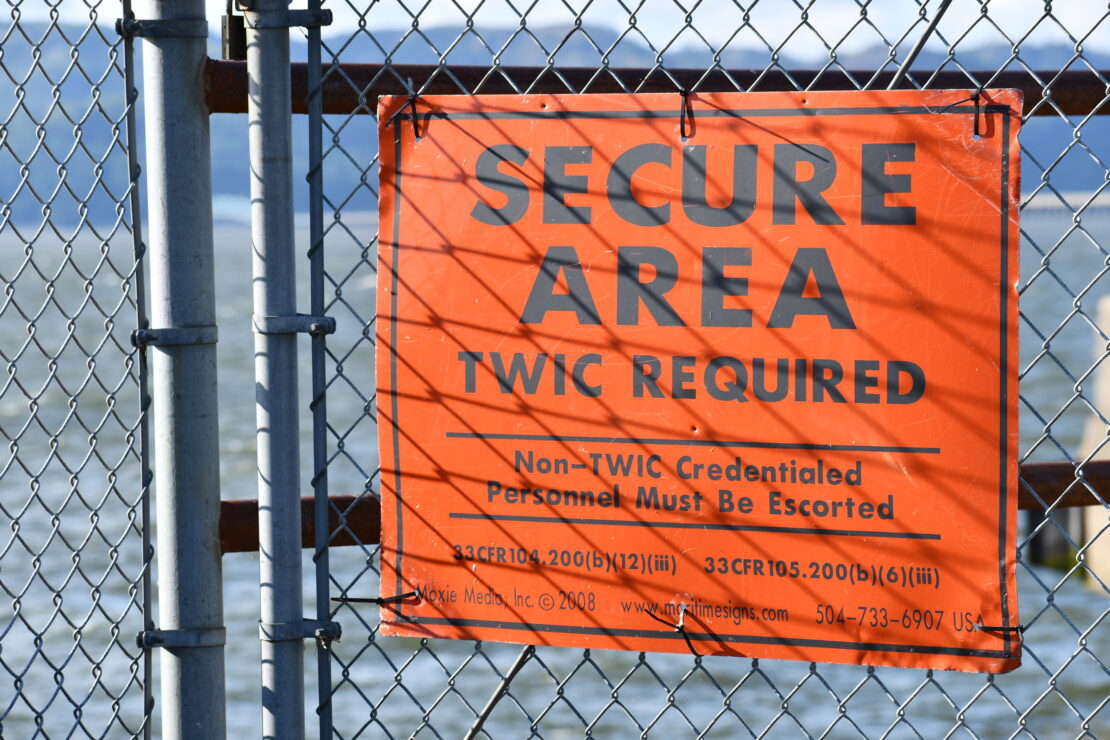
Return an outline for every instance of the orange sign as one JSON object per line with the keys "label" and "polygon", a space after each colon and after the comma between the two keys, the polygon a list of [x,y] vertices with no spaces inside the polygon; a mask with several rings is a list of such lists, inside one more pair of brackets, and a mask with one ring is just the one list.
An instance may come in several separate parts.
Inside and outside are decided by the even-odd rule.
{"label": "orange sign", "polygon": [[683,652],[998,672],[1018,667],[1020,654],[1014,560],[1017,470],[1018,92],[994,90],[767,94],[432,97],[408,99],[382,99],[377,379],[381,459],[383,633],[616,649]]}

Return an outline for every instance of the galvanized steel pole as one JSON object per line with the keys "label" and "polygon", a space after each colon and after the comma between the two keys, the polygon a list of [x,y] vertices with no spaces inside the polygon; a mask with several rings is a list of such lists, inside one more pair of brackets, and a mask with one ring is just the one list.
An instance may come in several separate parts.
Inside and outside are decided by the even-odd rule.
{"label": "galvanized steel pole", "polygon": [[208,111],[204,102],[203,73],[206,57],[204,0],[151,0],[139,6],[139,19],[168,21],[169,34],[144,38],[143,49],[149,239],[151,380],[153,393],[157,518],[159,630],[176,638],[159,650],[163,738],[213,738],[225,736],[222,588],[218,532],[220,496],[211,184]]}
{"label": "galvanized steel pole", "polygon": [[248,113],[254,286],[256,399],[261,607],[262,706],[263,738],[304,738],[303,614],[300,527],[300,489],[297,363],[297,335],[286,330],[269,334],[270,319],[296,316],[296,264],[293,211],[291,105],[289,28],[280,22],[289,0],[253,0],[247,12]]}

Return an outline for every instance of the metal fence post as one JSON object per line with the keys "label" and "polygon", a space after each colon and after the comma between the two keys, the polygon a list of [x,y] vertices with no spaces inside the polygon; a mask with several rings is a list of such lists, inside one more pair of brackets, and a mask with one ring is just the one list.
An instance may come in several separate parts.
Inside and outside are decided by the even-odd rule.
{"label": "metal fence post", "polygon": [[[314,545],[316,616],[319,623],[326,623],[332,615],[329,597],[329,493],[327,439],[327,411],[326,398],[327,378],[325,336],[318,335],[311,338],[313,437]],[[323,211],[323,100],[321,86],[321,32],[318,26],[308,28],[308,94],[307,98],[308,118],[309,184],[310,292],[311,312],[320,317],[325,313],[325,288]],[[329,642],[317,641],[317,715],[320,740],[332,737],[331,676],[331,648]],[[321,0],[308,0],[309,11],[321,11]]]}
{"label": "metal fence post", "polygon": [[152,352],[158,538],[159,627],[177,639],[164,641],[160,653],[163,738],[212,738],[225,736],[222,586],[218,531],[220,489],[218,459],[218,425],[209,117],[204,101],[202,72],[206,57],[204,0],[149,0],[139,12],[140,20],[164,21],[161,33],[147,35],[143,44],[152,327],[145,335]]}
{"label": "metal fence post", "polygon": [[247,12],[248,118],[251,180],[255,331],[255,355],[262,647],[262,726],[264,738],[302,738],[304,734],[303,620],[300,526],[300,489],[296,329],[274,327],[274,320],[296,316],[294,226],[293,216],[291,102],[288,0],[255,0]]}

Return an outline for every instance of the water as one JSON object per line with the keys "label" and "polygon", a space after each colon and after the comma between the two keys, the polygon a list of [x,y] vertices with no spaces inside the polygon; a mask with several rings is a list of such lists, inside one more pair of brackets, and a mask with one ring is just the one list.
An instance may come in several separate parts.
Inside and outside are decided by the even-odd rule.
{"label": "water", "polygon": [[[1078,576],[1019,565],[1020,614],[1028,629],[1024,667],[990,681],[980,675],[827,665],[773,661],[657,655],[541,649],[521,674],[486,726],[493,738],[524,737],[529,716],[543,718],[538,731],[545,737],[576,737],[600,714],[592,734],[608,738],[637,736],[650,725],[652,737],[685,737],[719,717],[707,737],[731,738],[770,727],[768,737],[794,738],[805,732],[832,737],[908,736],[939,737],[962,721],[980,737],[1006,737],[1022,726],[1040,737],[1075,737],[1087,715],[1092,736],[1110,736],[1110,719],[1097,711],[1109,693],[1110,631],[1101,623],[1110,603],[1082,585]],[[104,336],[105,313],[88,307],[84,277],[64,269],[49,297],[42,278],[27,276],[16,282],[22,303],[48,306],[36,324],[37,341],[67,347],[59,361],[58,380],[36,397],[42,426],[31,424],[20,438],[18,464],[4,473],[2,502],[10,516],[35,491],[18,531],[26,543],[50,542],[37,559],[11,543],[0,560],[4,585],[35,583],[18,605],[18,618],[4,635],[2,659],[8,666],[24,666],[35,654],[27,625],[51,624],[44,649],[63,668],[64,686],[94,693],[81,715],[91,728],[107,726],[114,711],[111,698],[132,683],[136,664],[123,648],[142,625],[126,589],[138,578],[140,554],[127,514],[139,488],[133,452],[124,442],[136,400],[123,352],[111,346],[95,354],[98,382],[90,382],[87,352],[73,350],[64,313],[86,306],[73,328],[73,336]],[[1078,456],[1084,424],[1092,415],[1074,389],[1094,364],[1092,325],[1097,298],[1107,293],[1107,256],[1097,243],[1110,244],[1110,208],[1093,211],[1073,231],[1070,214],[1060,209],[1030,209],[1023,215],[1021,364],[1022,376],[1021,451],[1034,461]],[[344,736],[382,737],[381,722],[403,737],[429,723],[420,736],[460,737],[498,682],[490,662],[504,673],[520,649],[516,646],[435,641],[375,637],[375,610],[369,606],[341,613],[345,633],[333,665],[335,723]],[[374,220],[367,218],[328,238],[328,259],[345,301],[330,308],[340,327],[328,344],[341,359],[343,379],[329,394],[329,415],[336,430],[351,430],[330,473],[332,493],[362,492],[377,465],[373,429],[363,413],[373,385],[372,351],[352,310],[368,316],[373,306],[374,277],[365,258]],[[223,223],[216,230],[222,498],[256,498],[249,230],[244,224]],[[257,556],[237,554],[224,557],[229,734],[255,737],[260,732]],[[24,692],[37,707],[53,700],[48,730],[63,736],[74,718],[49,668],[39,659],[26,670]],[[378,583],[366,551],[345,547],[332,552],[334,578],[356,594],[375,595]],[[105,544],[93,535],[76,572],[69,544],[90,538],[90,509],[73,500],[75,490],[104,499],[96,527],[122,543],[111,558]],[[0,395],[0,424],[10,437],[28,418],[28,398],[11,387]],[[9,348],[27,342],[26,319],[10,312],[0,315],[0,345]],[[31,736],[33,709],[18,701],[2,725],[5,737]],[[10,236],[0,244],[0,270],[7,279],[22,262],[22,247]],[[307,724],[314,735],[314,645],[306,642]],[[309,416],[302,418],[302,474],[307,494],[311,468]],[[123,279],[102,275],[104,306],[124,296]],[[85,383],[77,410],[86,424],[72,423],[66,394]],[[109,335],[125,346],[130,310],[122,310]],[[132,691],[118,712],[129,723],[142,711]],[[302,402],[310,389],[306,339],[301,372]],[[89,454],[88,429],[104,418],[94,454]],[[60,611],[46,585],[66,583]],[[28,355],[17,364],[28,385],[35,371]],[[113,643],[101,677],[89,666]],[[73,632],[78,626],[91,661],[74,649]],[[77,244],[75,249],[97,264],[96,244]],[[312,595],[312,562],[305,554],[305,595]],[[104,614],[123,624],[115,644]],[[301,311],[307,310],[307,273],[301,277]],[[52,245],[40,241],[38,249],[45,260]],[[125,459],[118,475],[108,475],[120,457]],[[306,596],[305,615],[312,617],[316,608]],[[13,693],[14,678],[7,677],[5,699]],[[119,423],[104,409],[121,408]],[[117,722],[107,735],[127,734]],[[308,245],[302,228],[297,244]]]}

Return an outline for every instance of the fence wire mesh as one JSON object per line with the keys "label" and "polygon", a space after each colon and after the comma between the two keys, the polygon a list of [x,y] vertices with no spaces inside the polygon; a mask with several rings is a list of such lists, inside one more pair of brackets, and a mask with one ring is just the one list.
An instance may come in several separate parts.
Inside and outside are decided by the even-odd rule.
{"label": "fence wire mesh", "polygon": [[[1,734],[7,737],[141,735],[148,721],[149,658],[134,646],[134,635],[149,624],[144,583],[150,563],[143,528],[145,499],[139,359],[127,337],[143,316],[132,204],[137,173],[126,124],[131,112],[124,43],[111,28],[124,9],[111,2],[13,2],[0,41],[0,86],[6,93],[0,123],[0,349],[7,371],[0,389],[0,432],[8,444],[0,474],[0,514],[8,524],[0,554],[0,584],[11,612],[0,615]],[[1023,484],[1044,503],[1045,515],[1029,517],[1018,546],[1025,666],[1010,675],[991,677],[896,669],[554,649],[378,637],[375,610],[341,605],[333,611],[346,637],[330,646],[331,729],[337,737],[460,737],[512,675],[479,734],[489,737],[904,737],[1098,737],[1110,734],[1106,573],[1094,564],[1109,521],[1104,507],[1068,512],[1035,486]],[[378,491],[373,362],[377,176],[372,94],[343,75],[342,62],[383,62],[381,76],[407,81],[396,64],[426,65],[468,95],[502,82],[518,92],[542,92],[555,82],[578,93],[612,81],[632,93],[641,83],[619,71],[637,67],[678,83],[678,69],[725,77],[737,91],[756,88],[771,75],[785,75],[800,90],[825,75],[840,74],[857,87],[875,86],[878,73],[898,68],[937,10],[937,3],[818,0],[811,2],[444,2],[327,3],[337,20],[323,41],[324,81],[346,80],[365,101],[350,115],[324,117],[322,166],[328,314],[338,318],[339,331],[326,344],[328,474],[332,493]],[[1007,4],[955,1],[913,69],[911,84],[932,87],[939,73],[957,71],[969,87],[988,86],[1001,71],[1021,71],[1045,91],[1023,131],[1021,450],[1024,461],[1067,460],[1076,466],[1076,487],[1086,487],[1082,464],[1106,455],[1108,403],[1095,384],[1110,347],[1110,322],[1097,308],[1110,269],[1106,97],[1086,115],[1064,114],[1061,74],[1076,71],[1106,89],[1108,10],[1091,2]],[[364,596],[378,591],[378,549],[370,544],[331,550],[330,594]],[[574,67],[594,70],[581,85],[559,71]],[[747,84],[729,70],[756,70]],[[412,80],[412,92],[422,92],[428,78]],[[478,66],[477,78],[456,70]]]}
{"label": "fence wire mesh", "polygon": [[[1027,517],[1018,544],[1020,598],[1026,650],[1022,669],[997,677],[899,669],[557,649],[378,637],[376,609],[339,604],[332,616],[344,626],[344,639],[331,646],[330,709],[335,737],[461,737],[511,672],[512,679],[477,735],[489,737],[1097,737],[1110,735],[1110,646],[1107,572],[1089,565],[1106,541],[1107,508],[1091,507],[1081,514],[1057,508],[1056,499],[1024,482],[1046,508]],[[324,83],[349,85],[361,102],[350,115],[324,115],[322,165],[327,312],[338,319],[339,331],[327,341],[327,437],[330,489],[377,496],[376,401],[373,382],[377,172],[371,89],[383,79],[400,81],[420,95],[433,77],[451,79],[459,94],[475,94],[506,82],[515,92],[588,92],[605,82],[636,93],[645,78],[617,72],[633,67],[664,75],[681,91],[675,70],[695,70],[695,80],[724,75],[735,91],[756,90],[771,75],[784,75],[799,90],[835,73],[861,89],[901,66],[942,3],[920,1],[666,2],[351,2],[326,2],[337,18],[323,39]],[[1001,3],[955,1],[910,70],[909,85],[934,88],[938,74],[957,71],[965,88],[989,87],[1000,72],[1020,71],[1044,93],[1024,121],[1021,270],[1021,461],[1068,460],[1083,488],[1083,464],[1106,454],[1108,399],[1095,394],[1096,375],[1108,355],[1110,323],[1096,311],[1110,263],[1110,214],[1104,192],[1110,179],[1106,96],[1094,102],[1088,115],[1066,115],[1059,100],[1070,92],[1058,82],[1063,72],[1078,72],[1106,91],[1110,32],[1107,7],[1090,3]],[[328,586],[333,596],[366,596],[378,593],[379,562],[376,545],[332,549]],[[366,87],[344,73],[343,62],[382,63],[379,76]],[[427,77],[412,80],[396,65],[427,65]],[[582,85],[560,71],[573,67],[593,69]],[[732,70],[755,70],[754,83],[742,84]]]}
{"label": "fence wire mesh", "polygon": [[144,580],[149,562],[144,542],[146,487],[143,471],[139,359],[129,340],[142,302],[133,215],[136,174],[127,123],[133,101],[124,67],[131,50],[113,31],[122,9],[116,2],[15,1],[0,28],[0,279],[0,355],[5,366],[0,391],[0,433],[6,445],[0,470],[0,512],[5,532],[0,545],[0,584],[6,604],[0,611],[0,674],[7,689],[0,693],[0,735],[7,737],[118,737],[142,735],[148,719],[149,662],[134,641],[144,626]]}

